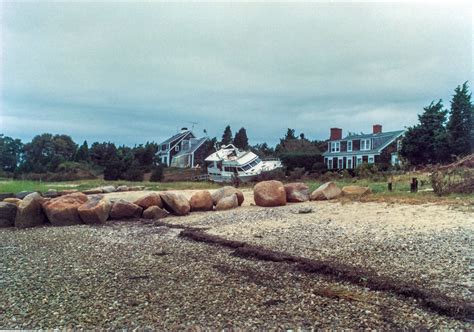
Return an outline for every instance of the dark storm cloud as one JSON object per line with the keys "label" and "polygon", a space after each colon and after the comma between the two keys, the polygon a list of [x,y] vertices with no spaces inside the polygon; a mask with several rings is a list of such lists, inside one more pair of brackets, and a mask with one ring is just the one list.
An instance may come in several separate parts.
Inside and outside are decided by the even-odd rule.
{"label": "dark storm cloud", "polygon": [[212,136],[220,136],[227,123],[235,130],[242,126],[246,127],[252,142],[276,142],[289,126],[311,138],[326,139],[330,127],[337,126],[353,132],[368,131],[373,123],[382,123],[386,130],[401,129],[414,123],[419,112],[434,99],[443,98],[447,107],[454,87],[472,78],[472,7],[467,3],[450,4],[328,3],[284,4],[119,3],[109,4],[76,3],[9,3],[2,6],[2,29],[1,132],[25,139],[42,132],[68,133],[78,140],[110,140],[120,143],[132,144],[152,140],[159,141],[174,133],[180,126],[192,126],[188,121],[195,121],[198,135],[205,127]]}

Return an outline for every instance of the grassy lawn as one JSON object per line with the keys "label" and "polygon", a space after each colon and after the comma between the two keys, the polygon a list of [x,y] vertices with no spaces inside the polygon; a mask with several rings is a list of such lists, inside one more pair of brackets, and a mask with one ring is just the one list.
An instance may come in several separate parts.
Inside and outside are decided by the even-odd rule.
{"label": "grassy lawn", "polygon": [[170,190],[193,189],[206,189],[219,188],[221,185],[209,182],[193,182],[189,181],[167,182],[161,182],[161,183],[145,181],[145,182],[111,181],[97,180],[66,181],[64,182],[46,182],[23,180],[0,179],[0,192],[12,192],[14,193],[22,191],[46,191],[49,189],[63,190],[70,189],[84,190],[94,188],[101,186],[110,185],[117,186],[121,185],[136,186],[144,186],[151,190]]}
{"label": "grassy lawn", "polygon": [[[418,193],[410,193],[410,181],[411,175],[407,175],[393,181],[393,192],[388,191],[386,181],[372,181],[368,179],[340,179],[333,181],[340,187],[350,185],[369,186],[372,190],[373,194],[368,196],[356,199],[364,201],[394,202],[411,203],[416,204],[421,203],[432,202],[445,203],[449,204],[453,203],[457,204],[462,203],[474,204],[474,193],[468,194],[452,194],[447,196],[439,197],[432,192],[430,182],[422,177],[419,177],[420,183]],[[89,180],[58,182],[47,182],[20,180],[0,179],[0,193],[4,192],[39,191],[45,192],[49,189],[63,190],[70,189],[84,190],[107,185],[114,185],[143,186],[150,190],[174,190],[197,189],[215,189],[221,187],[221,184],[203,181],[203,182],[184,181],[168,182],[150,182],[148,181],[140,182]],[[325,182],[323,181],[310,180],[305,181],[312,191]],[[243,184],[241,189],[251,189],[254,184]]]}

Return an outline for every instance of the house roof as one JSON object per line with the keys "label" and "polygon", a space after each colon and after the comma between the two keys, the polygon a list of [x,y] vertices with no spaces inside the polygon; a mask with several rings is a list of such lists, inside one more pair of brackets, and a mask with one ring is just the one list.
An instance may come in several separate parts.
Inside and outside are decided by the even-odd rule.
{"label": "house roof", "polygon": [[340,140],[332,140],[335,141],[343,141],[363,139],[372,139],[372,143],[371,150],[358,151],[354,151],[350,152],[344,151],[333,153],[335,152],[327,152],[323,153],[323,156],[334,156],[349,155],[372,154],[377,154],[381,152],[387,146],[394,141],[404,133],[404,130],[400,130],[398,131],[384,132],[376,134],[364,134],[347,136]]}
{"label": "house roof", "polygon": [[163,145],[168,144],[178,139],[180,139],[187,135],[188,133],[192,133],[191,132],[190,130],[186,130],[188,131],[181,132],[177,134],[160,143],[160,145]]}
{"label": "house roof", "polygon": [[207,137],[203,137],[203,138],[192,140],[191,141],[191,146],[187,148],[181,150],[173,157],[176,158],[186,154],[190,154],[194,152],[206,141],[207,141]]}
{"label": "house roof", "polygon": [[393,137],[397,137],[402,134],[405,130],[400,130],[398,131],[384,132],[376,134],[372,133],[368,134],[365,134],[349,135],[340,140],[351,140],[356,139],[373,138],[377,137],[377,138],[381,137],[386,138],[388,139]]}

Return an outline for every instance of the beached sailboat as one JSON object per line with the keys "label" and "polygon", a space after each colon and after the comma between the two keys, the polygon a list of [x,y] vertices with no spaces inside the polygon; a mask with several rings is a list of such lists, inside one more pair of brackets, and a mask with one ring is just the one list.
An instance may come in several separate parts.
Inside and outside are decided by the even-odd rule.
{"label": "beached sailboat", "polygon": [[281,161],[276,158],[262,160],[254,153],[250,151],[241,151],[230,143],[229,145],[223,146],[217,151],[207,157],[205,160],[208,164],[208,169],[209,180],[217,182],[231,182],[234,177],[238,177],[242,182],[250,181],[263,172],[267,172],[282,167]]}

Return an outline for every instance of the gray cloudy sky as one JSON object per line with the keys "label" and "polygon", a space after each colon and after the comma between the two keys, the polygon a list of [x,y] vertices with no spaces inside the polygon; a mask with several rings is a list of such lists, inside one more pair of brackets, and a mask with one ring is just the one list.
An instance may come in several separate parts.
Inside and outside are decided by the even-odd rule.
{"label": "gray cloudy sky", "polygon": [[199,135],[205,127],[211,136],[221,136],[225,125],[230,124],[234,131],[244,125],[252,143],[267,141],[274,145],[290,126],[312,139],[327,139],[330,127],[337,126],[352,132],[370,131],[372,123],[381,123],[386,131],[401,129],[416,122],[418,113],[433,99],[442,98],[447,106],[455,86],[473,78],[473,9],[469,2],[455,4],[333,3],[264,4],[260,3],[139,3],[12,3],[1,4],[1,31],[0,132],[26,141],[43,132],[70,134],[77,142],[107,140],[131,145],[149,140],[160,141],[173,134],[182,126],[192,126],[187,121],[199,122],[194,131]]}

